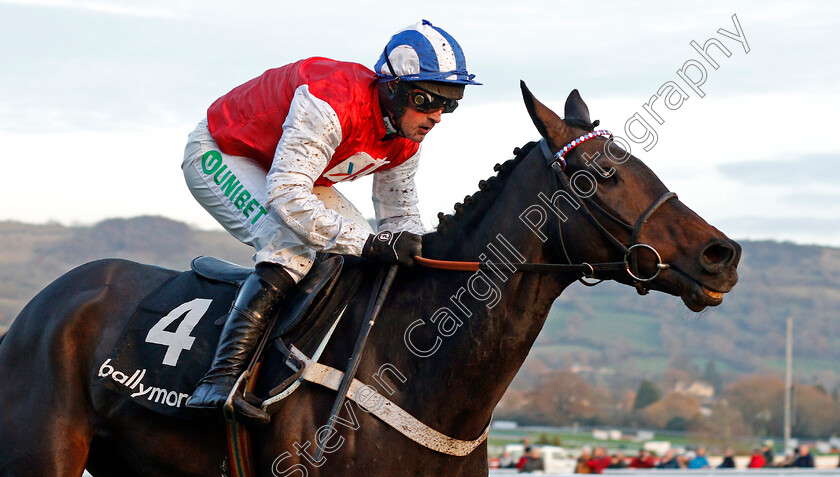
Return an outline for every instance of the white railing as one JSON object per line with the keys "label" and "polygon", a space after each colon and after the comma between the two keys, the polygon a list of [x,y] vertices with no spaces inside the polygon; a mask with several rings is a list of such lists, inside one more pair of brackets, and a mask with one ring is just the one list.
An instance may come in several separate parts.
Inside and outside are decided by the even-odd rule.
{"label": "white railing", "polygon": [[[738,477],[775,477],[790,476],[797,477],[814,476],[819,477],[840,476],[840,468],[824,469],[770,468],[760,469],[647,469],[643,470],[637,469],[605,469],[604,475],[631,477],[717,477],[734,475]],[[489,474],[490,477],[508,477],[517,474],[516,470],[508,469],[492,469]],[[554,477],[574,475],[575,474],[541,474],[533,473],[524,475],[541,475],[545,477]]]}
{"label": "white railing", "polygon": [[692,477],[736,475],[740,477],[752,476],[757,477],[770,477],[793,476],[799,477],[810,476],[840,476],[840,469],[835,468],[831,469],[799,468],[771,468],[749,469],[744,468],[742,469],[656,469],[640,470],[636,469],[632,470],[626,469],[606,469],[603,473],[607,475],[626,476],[642,476],[669,477],[688,476]]}

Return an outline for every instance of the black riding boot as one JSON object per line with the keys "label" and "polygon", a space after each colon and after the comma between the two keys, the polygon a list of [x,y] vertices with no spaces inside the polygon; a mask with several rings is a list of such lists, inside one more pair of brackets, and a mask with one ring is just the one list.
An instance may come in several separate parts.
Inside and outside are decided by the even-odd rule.
{"label": "black riding boot", "polygon": [[[295,283],[289,274],[279,265],[260,263],[240,286],[222,330],[212,367],[201,380],[186,405],[192,408],[215,408],[221,410],[228,399],[237,380],[245,370],[249,359],[269,321],[277,312],[284,295]],[[239,392],[233,398],[233,408],[237,418],[252,424],[267,424],[270,419],[267,413],[247,402]]]}

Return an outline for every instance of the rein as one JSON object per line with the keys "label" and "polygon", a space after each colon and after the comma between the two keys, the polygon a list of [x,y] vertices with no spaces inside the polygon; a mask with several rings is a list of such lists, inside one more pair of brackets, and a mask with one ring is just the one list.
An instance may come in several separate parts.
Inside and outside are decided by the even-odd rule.
{"label": "rein", "polygon": [[[590,264],[586,262],[573,263],[566,249],[561,226],[560,235],[562,249],[568,263],[531,263],[446,261],[430,259],[418,256],[413,259],[420,266],[434,269],[454,271],[488,271],[500,266],[511,267],[517,271],[523,271],[541,273],[564,272],[573,272],[579,275],[578,279],[585,285],[594,286],[605,279],[597,279],[596,274],[605,272],[620,271],[627,272],[639,294],[643,295],[648,293],[647,284],[656,278],[662,270],[670,268],[669,264],[663,262],[661,256],[653,246],[638,242],[642,227],[653,214],[670,199],[677,198],[676,193],[668,191],[650,205],[632,226],[605,210],[589,197],[581,198],[582,209],[586,217],[599,232],[623,253],[623,261]],[[598,130],[583,135],[573,140],[556,153],[552,153],[544,137],[539,140],[540,150],[549,167],[553,170],[561,186],[571,194],[575,194],[565,170],[566,166],[565,156],[577,146],[595,137],[606,136],[612,138],[612,133],[606,130]],[[590,206],[610,220],[630,232],[630,246],[626,245],[607,230],[591,211]],[[646,248],[656,256],[656,270],[650,277],[643,277],[638,270],[638,255],[634,251]],[[588,282],[584,279],[596,279],[596,282]]]}
{"label": "rein", "polygon": [[597,264],[590,264],[585,262],[578,264],[558,264],[536,263],[499,262],[444,261],[415,256],[413,261],[421,266],[428,268],[452,271],[465,271],[469,272],[482,271],[490,271],[495,267],[511,267],[519,271],[545,273],[562,271],[579,272],[588,278],[595,273],[608,271],[621,270],[625,267],[625,262],[608,262]]}

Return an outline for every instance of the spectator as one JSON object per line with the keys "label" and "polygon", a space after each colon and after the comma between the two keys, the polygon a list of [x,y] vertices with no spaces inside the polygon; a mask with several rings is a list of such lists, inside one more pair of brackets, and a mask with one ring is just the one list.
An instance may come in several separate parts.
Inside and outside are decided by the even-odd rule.
{"label": "spectator", "polygon": [[530,453],[525,456],[526,460],[523,466],[519,471],[519,473],[530,473],[536,471],[545,471],[544,465],[539,448],[538,447],[534,447],[530,449]]}
{"label": "spectator", "polygon": [[793,462],[792,467],[811,468],[815,467],[813,456],[810,454],[809,449],[807,445],[802,445],[799,449],[799,454]]}
{"label": "spectator", "polygon": [[701,446],[697,449],[695,457],[689,461],[688,466],[689,469],[697,469],[710,468],[707,458],[705,456],[706,448]]}
{"label": "spectator", "polygon": [[593,473],[592,469],[586,463],[592,458],[591,449],[589,446],[583,446],[581,449],[581,453],[578,458],[575,470],[575,473],[582,474],[589,474]]}
{"label": "spectator", "polygon": [[596,447],[593,454],[592,458],[587,461],[586,464],[592,471],[593,473],[600,474],[602,473],[604,469],[609,467],[611,463],[611,460],[604,447]]}
{"label": "spectator", "polygon": [[685,453],[685,454],[678,457],[678,461],[680,465],[681,468],[688,468],[689,466],[690,461],[696,457],[696,453],[692,451],[689,451]]}
{"label": "spectator", "polygon": [[640,449],[638,455],[631,460],[629,467],[632,468],[641,468],[646,469],[655,467],[655,462],[653,458],[649,452],[644,449]]}
{"label": "spectator", "polygon": [[662,469],[676,469],[680,468],[680,465],[678,459],[673,450],[674,449],[669,449],[664,456],[660,462],[656,467]]}
{"label": "spectator", "polygon": [[724,451],[724,458],[722,462],[717,468],[736,468],[732,450],[730,447],[726,447]]}
{"label": "spectator", "polygon": [[774,460],[775,456],[771,446],[765,443],[762,448],[762,452],[765,459],[764,467],[774,467]]}
{"label": "spectator", "polygon": [[516,466],[513,458],[509,450],[505,450],[499,460],[499,468],[512,468]]}
{"label": "spectator", "polygon": [[[520,458],[516,465],[516,468],[521,471],[527,462],[527,461],[532,449],[530,445],[525,445],[523,454]],[[527,440],[524,442],[528,442]]]}
{"label": "spectator", "polygon": [[787,451],[783,459],[779,463],[774,465],[776,467],[792,467],[795,460],[798,457],[799,451],[798,447],[795,452]]}
{"label": "spectator", "polygon": [[620,469],[627,468],[628,466],[627,462],[626,462],[622,451],[619,450],[612,456],[609,468]]}
{"label": "spectator", "polygon": [[523,454],[520,458],[515,464],[510,467],[520,469],[525,465],[528,456],[531,450],[531,443],[530,438],[526,437],[522,439],[523,450]]}
{"label": "spectator", "polygon": [[761,468],[766,466],[766,461],[765,456],[761,449],[755,448],[752,452],[751,456],[750,461],[747,467],[750,468]]}

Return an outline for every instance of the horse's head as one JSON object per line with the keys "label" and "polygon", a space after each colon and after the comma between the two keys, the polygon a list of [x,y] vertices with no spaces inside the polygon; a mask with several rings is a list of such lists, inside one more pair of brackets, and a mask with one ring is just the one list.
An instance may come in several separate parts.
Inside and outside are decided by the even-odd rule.
{"label": "horse's head", "polygon": [[[522,82],[523,96],[531,118],[545,141],[541,147],[552,168],[545,173],[557,175],[557,190],[567,192],[554,195],[556,205],[566,206],[565,213],[556,214],[556,227],[550,227],[549,243],[557,261],[590,263],[623,262],[627,265],[609,273],[608,277],[623,283],[635,285],[641,294],[652,288],[681,297],[688,308],[695,311],[720,304],[724,293],[730,291],[737,281],[737,265],[740,258],[740,246],[704,220],[678,200],[642,162],[617,145],[607,131],[593,131],[598,122],[591,122],[588,108],[575,89],[565,103],[565,118],[561,118],[535,98]],[[563,195],[574,196],[575,201],[563,200]],[[565,230],[574,230],[574,242]],[[558,151],[565,155],[559,159]]]}

